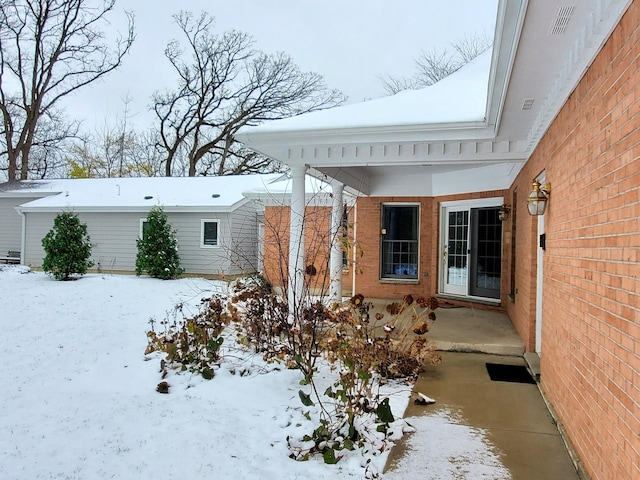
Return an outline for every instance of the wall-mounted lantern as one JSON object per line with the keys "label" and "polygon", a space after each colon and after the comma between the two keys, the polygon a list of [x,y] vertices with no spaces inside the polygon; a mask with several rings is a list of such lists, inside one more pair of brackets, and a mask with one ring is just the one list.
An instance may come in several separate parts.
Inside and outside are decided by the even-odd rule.
{"label": "wall-mounted lantern", "polygon": [[498,217],[500,221],[506,221],[509,217],[510,211],[511,209],[509,205],[503,204],[501,208],[499,209],[498,213]]}
{"label": "wall-mounted lantern", "polygon": [[533,190],[527,198],[527,206],[530,215],[535,216],[544,215],[549,198],[551,189],[549,184],[542,185],[537,181],[533,181]]}

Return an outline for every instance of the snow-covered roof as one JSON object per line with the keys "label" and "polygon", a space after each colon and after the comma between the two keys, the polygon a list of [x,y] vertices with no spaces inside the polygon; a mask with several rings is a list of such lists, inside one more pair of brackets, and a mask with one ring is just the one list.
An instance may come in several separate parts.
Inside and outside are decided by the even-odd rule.
{"label": "snow-covered roof", "polygon": [[382,126],[396,126],[422,124],[437,124],[483,122],[485,118],[492,50],[488,50],[466,65],[436,84],[417,90],[406,90],[391,96],[319,111],[265,123],[258,126],[241,128],[240,134],[295,131],[335,129],[363,128]]}
{"label": "snow-covered roof", "polygon": [[[285,174],[281,178],[269,184],[246,190],[242,193],[245,197],[259,201],[266,205],[289,205],[292,187],[292,179]],[[314,204],[331,204],[332,188],[330,184],[311,176],[307,175],[305,179],[305,191],[307,203],[311,202]]]}
{"label": "snow-covered roof", "polygon": [[24,211],[55,210],[66,209],[92,211],[147,211],[153,206],[161,206],[168,211],[212,209],[218,211],[231,211],[248,200],[242,192],[248,189],[260,188],[280,178],[283,174],[262,174],[213,177],[151,177],[129,178],[39,180],[7,183],[0,186],[0,196],[11,197],[42,196],[21,206]]}

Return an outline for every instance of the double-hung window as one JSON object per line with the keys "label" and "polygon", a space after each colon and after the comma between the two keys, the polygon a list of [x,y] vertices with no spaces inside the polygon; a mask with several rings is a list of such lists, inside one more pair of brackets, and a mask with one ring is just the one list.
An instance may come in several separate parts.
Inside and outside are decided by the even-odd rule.
{"label": "double-hung window", "polygon": [[383,204],[381,211],[381,279],[418,279],[419,237],[419,206],[403,204]]}
{"label": "double-hung window", "polygon": [[201,231],[200,242],[202,248],[213,248],[219,246],[219,220],[215,219],[201,219]]}

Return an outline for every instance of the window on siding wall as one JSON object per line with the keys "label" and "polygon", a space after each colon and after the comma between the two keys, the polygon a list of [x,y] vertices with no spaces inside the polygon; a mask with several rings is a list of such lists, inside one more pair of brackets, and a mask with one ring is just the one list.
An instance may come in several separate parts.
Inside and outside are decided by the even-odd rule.
{"label": "window on siding wall", "polygon": [[140,219],[140,225],[139,238],[143,239],[145,234],[147,231],[149,227],[148,223],[146,219]]}
{"label": "window on siding wall", "polygon": [[211,248],[219,246],[219,220],[215,219],[203,219],[201,222],[201,248]]}
{"label": "window on siding wall", "polygon": [[419,211],[419,205],[391,205],[382,205],[381,232],[381,279],[418,279]]}

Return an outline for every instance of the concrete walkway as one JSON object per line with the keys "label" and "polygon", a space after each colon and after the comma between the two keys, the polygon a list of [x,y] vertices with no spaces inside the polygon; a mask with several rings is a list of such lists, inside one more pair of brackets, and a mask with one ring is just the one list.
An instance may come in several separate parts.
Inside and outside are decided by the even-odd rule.
{"label": "concrete walkway", "polygon": [[[429,366],[416,383],[413,396],[404,416],[411,424],[411,418],[428,415],[453,414],[457,425],[466,425],[482,432],[514,480],[560,479],[570,480],[579,478],[561,437],[536,384],[517,383],[491,380],[487,371],[486,363],[513,365],[526,365],[523,358],[524,346],[505,314],[464,308],[436,309],[437,317],[429,336],[442,353],[443,363],[438,366]],[[429,432],[418,431],[403,438],[392,450],[387,465],[387,472],[403,471],[402,480],[429,478],[429,458],[418,464],[424,467],[412,468],[409,476],[405,473],[408,456],[412,456],[410,464],[416,466],[416,456],[421,453],[412,450],[410,435],[429,435]],[[414,405],[415,392],[421,392],[436,400],[436,404],[423,406]],[[477,477],[465,476],[463,472],[450,478],[463,479]],[[436,443],[443,440],[429,437],[428,441]]]}

